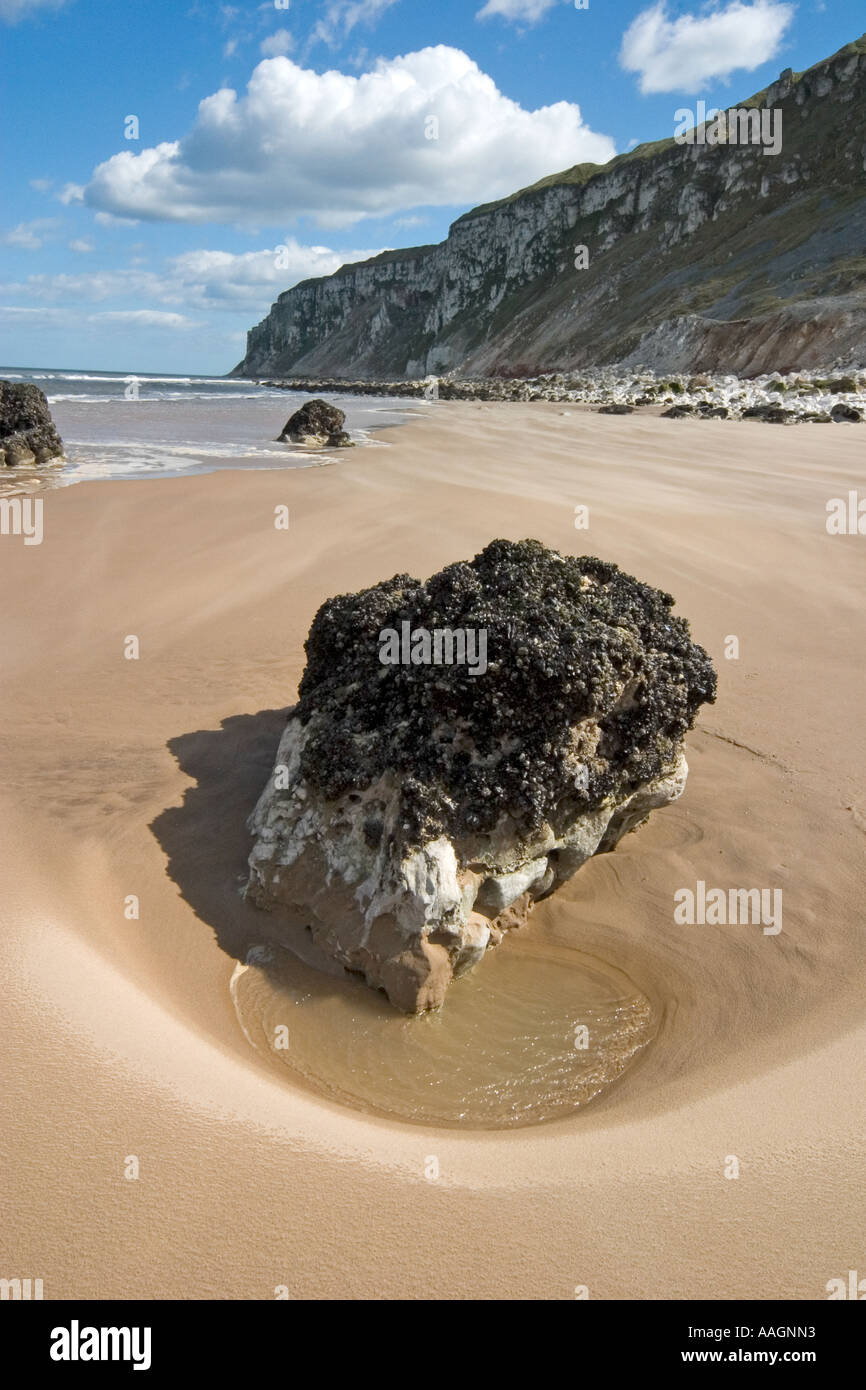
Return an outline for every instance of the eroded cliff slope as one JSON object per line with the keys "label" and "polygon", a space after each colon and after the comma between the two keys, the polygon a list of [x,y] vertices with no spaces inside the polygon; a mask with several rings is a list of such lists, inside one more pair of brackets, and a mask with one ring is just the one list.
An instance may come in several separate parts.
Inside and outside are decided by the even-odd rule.
{"label": "eroded cliff slope", "polygon": [[[413,377],[450,372],[469,375],[525,375],[613,363],[645,363],[659,370],[715,370],[749,374],[811,367],[842,357],[866,361],[866,35],[803,73],[784,72],[771,87],[736,106],[781,111],[781,152],[768,154],[760,144],[677,144],[673,138],[639,147],[604,166],[581,165],[457,219],[442,244],[389,252],[287,290],[248,336],[247,353],[232,375]],[[575,268],[577,246],[587,247],[589,267]]]}

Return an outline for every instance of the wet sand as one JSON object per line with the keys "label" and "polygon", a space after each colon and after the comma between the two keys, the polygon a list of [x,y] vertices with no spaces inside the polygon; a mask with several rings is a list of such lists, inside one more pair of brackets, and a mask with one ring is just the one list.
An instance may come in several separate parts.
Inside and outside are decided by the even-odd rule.
{"label": "wet sand", "polygon": [[[592,1298],[826,1298],[826,1281],[863,1266],[866,1028],[862,937],[866,738],[860,716],[866,635],[862,612],[866,537],[827,535],[825,502],[866,486],[862,429],[605,417],[549,405],[443,404],[333,468],[77,485],[44,494],[44,543],[0,537],[3,584],[2,951],[5,983],[2,1274],[43,1278],[46,1298],[271,1298],[280,1286],[295,1298],[569,1298],[584,1285]],[[422,578],[498,537],[535,537],[565,552],[597,554],[671,593],[719,668],[720,694],[687,742],[691,774],[685,796],[539,906],[527,930],[539,950],[573,949],[621,971],[651,1004],[659,1030],[635,1063],[585,1108],[547,1123],[495,1131],[403,1123],[338,1103],[258,1053],[242,1032],[229,990],[233,970],[262,932],[261,915],[239,897],[250,840],[243,823],[265,780],[303,665],[303,638],[321,600],[406,570]],[[710,887],[783,889],[783,927],[678,925],[672,895],[702,880]],[[274,529],[274,507],[290,507],[290,530]],[[589,531],[574,529],[575,507],[589,507]],[[139,638],[140,660],[123,659],[128,636]],[[724,658],[728,637],[739,638],[739,660]]]}

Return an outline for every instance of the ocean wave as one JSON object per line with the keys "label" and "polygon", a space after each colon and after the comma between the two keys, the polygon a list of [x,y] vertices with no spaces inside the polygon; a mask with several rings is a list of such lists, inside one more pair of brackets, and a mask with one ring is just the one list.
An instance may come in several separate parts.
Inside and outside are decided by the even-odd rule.
{"label": "ocean wave", "polygon": [[[117,385],[126,385],[136,381],[143,384],[186,386],[218,386],[233,392],[239,387],[249,386],[248,382],[236,379],[179,376],[164,376],[145,373],[101,373],[4,371],[0,368],[0,373],[7,379],[42,381],[97,383]],[[258,388],[263,391],[277,388]]]}
{"label": "ocean wave", "polygon": [[[31,374],[31,380],[54,380],[71,382],[75,381],[88,382],[101,382],[121,385],[136,381],[150,381],[160,383],[190,384],[193,379],[188,377],[169,377],[149,376],[145,374],[125,373],[127,374],[111,373],[94,374],[57,372],[49,373]],[[200,378],[203,383],[210,379]]]}
{"label": "ocean wave", "polygon": [[123,395],[113,394],[97,395],[83,392],[63,393],[46,393],[49,404],[68,402],[74,402],[86,404],[136,404],[143,403],[148,404],[181,401],[187,402],[201,400],[236,402],[243,400],[254,400],[265,399],[265,392],[250,392],[228,396],[218,392],[152,392],[142,391],[135,401],[128,401]]}
{"label": "ocean wave", "polygon": [[188,442],[175,444],[159,441],[150,442],[138,440],[77,440],[70,447],[69,464],[76,467],[88,466],[92,463],[110,463],[112,467],[124,467],[128,464],[150,460],[157,466],[163,466],[165,461],[173,462],[179,459],[188,459],[194,462],[206,459],[249,460],[267,459],[277,462],[292,458],[314,461],[334,461],[333,455],[309,451],[275,442],[262,444],[230,443],[222,441]]}

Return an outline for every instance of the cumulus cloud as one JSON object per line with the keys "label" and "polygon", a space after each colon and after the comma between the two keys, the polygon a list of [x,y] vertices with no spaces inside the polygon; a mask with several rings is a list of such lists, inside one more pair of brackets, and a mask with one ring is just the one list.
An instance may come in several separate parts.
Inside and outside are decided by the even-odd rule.
{"label": "cumulus cloud", "polygon": [[93,243],[86,239],[73,239],[68,244],[70,250],[77,253],[85,254],[94,252],[95,248]]}
{"label": "cumulus cloud", "polygon": [[167,269],[171,285],[178,288],[185,301],[202,308],[223,305],[234,307],[270,302],[274,295],[304,279],[331,274],[346,262],[367,259],[379,253],[379,249],[363,249],[340,253],[323,246],[306,246],[291,238],[270,249],[239,253],[211,250],[195,250],[175,256],[168,262]]}
{"label": "cumulus cloud", "polygon": [[55,10],[61,8],[69,0],[0,0],[0,20],[13,24],[32,15],[37,12],[48,10]]}
{"label": "cumulus cloud", "polygon": [[484,19],[497,17],[516,22],[534,23],[543,18],[559,0],[487,0],[486,4],[477,12],[476,19]]}
{"label": "cumulus cloud", "polygon": [[463,51],[440,45],[378,63],[360,78],[332,70],[319,75],[282,56],[262,61],[253,71],[245,96],[224,88],[201,102],[195,124],[186,136],[136,153],[124,150],[97,167],[83,195],[90,207],[122,217],[189,222],[218,221],[259,225],[285,224],[304,214],[327,226],[346,226],[364,217],[385,216],[427,205],[450,206],[479,203],[503,196],[552,172],[586,161],[605,162],[616,152],[613,140],[585,126],[578,105],[563,101],[530,112],[502,94],[491,79]]}
{"label": "cumulus cloud", "polygon": [[290,238],[272,248],[240,253],[204,249],[185,252],[168,259],[158,272],[140,268],[141,258],[136,256],[129,268],[79,273],[34,274],[21,281],[0,285],[0,294],[55,304],[78,302],[89,304],[118,300],[146,301],[192,311],[223,309],[253,314],[264,311],[279,292],[306,278],[330,274],[346,261],[362,260],[378,254],[378,249],[337,252],[323,246],[305,246]]}
{"label": "cumulus cloud", "polygon": [[656,4],[640,13],[624,34],[620,52],[620,63],[626,70],[640,74],[640,91],[647,94],[675,91],[697,92],[710,79],[725,79],[736,69],[753,70],[775,56],[794,15],[794,5],[775,0],[755,0],[750,4],[739,0],[697,15],[684,15],[671,21],[664,0]]}

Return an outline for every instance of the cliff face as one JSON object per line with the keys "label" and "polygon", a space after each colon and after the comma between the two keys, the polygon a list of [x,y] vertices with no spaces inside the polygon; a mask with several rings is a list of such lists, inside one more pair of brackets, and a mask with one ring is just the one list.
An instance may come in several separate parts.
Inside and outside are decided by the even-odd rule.
{"label": "cliff face", "polygon": [[[717,370],[746,374],[820,365],[843,355],[866,361],[866,35],[802,74],[784,73],[771,87],[737,106],[781,112],[782,149],[775,156],[756,144],[678,144],[672,139],[641,146],[605,166],[581,165],[498,202],[461,216],[440,245],[390,252],[287,290],[248,336],[247,353],[232,375],[410,377],[454,371],[464,375],[529,375],[610,363],[643,363],[661,370]],[[589,267],[577,269],[575,247],[587,247]]]}

